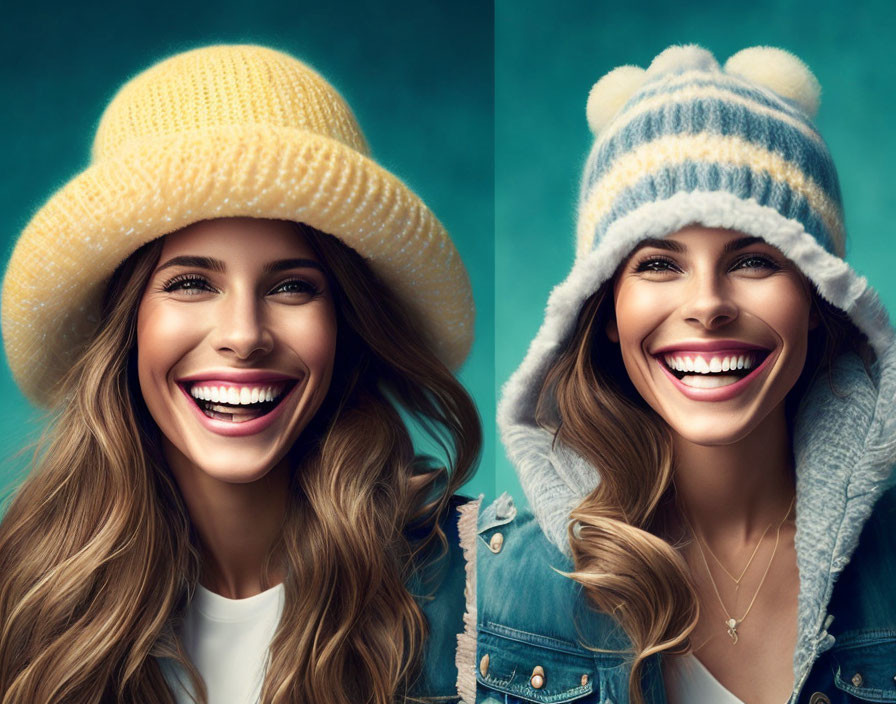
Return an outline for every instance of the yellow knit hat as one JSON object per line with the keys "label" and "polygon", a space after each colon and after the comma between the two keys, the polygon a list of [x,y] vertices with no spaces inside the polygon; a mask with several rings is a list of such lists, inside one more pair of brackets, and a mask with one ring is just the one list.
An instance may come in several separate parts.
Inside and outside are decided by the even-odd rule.
{"label": "yellow knit hat", "polygon": [[456,368],[466,358],[472,339],[474,309],[468,275],[446,231],[424,203],[404,184],[369,158],[367,145],[351,111],[341,97],[320,75],[288,54],[256,46],[213,46],[178,54],[146,70],[124,85],[104,112],[93,143],[91,165],[50,198],[25,228],[12,254],[2,288],[2,329],[5,349],[14,378],[26,396],[39,405],[50,405],[54,388],[97,329],[103,292],[115,267],[146,242],[201,220],[234,215],[299,221],[333,235],[360,253],[407,306],[434,350],[449,367]]}

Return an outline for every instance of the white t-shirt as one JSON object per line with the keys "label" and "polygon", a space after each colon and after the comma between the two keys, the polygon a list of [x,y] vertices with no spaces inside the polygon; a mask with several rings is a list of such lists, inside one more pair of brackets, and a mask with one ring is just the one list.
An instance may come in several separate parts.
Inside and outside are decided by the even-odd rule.
{"label": "white t-shirt", "polygon": [[[200,585],[187,608],[181,634],[187,652],[205,682],[209,704],[255,704],[259,698],[268,656],[268,649],[282,614],[284,595],[284,587],[280,584],[257,595],[243,599],[230,599],[212,592]],[[166,667],[164,672],[179,704],[191,704],[189,680],[182,672],[179,677],[174,668]]]}
{"label": "white t-shirt", "polygon": [[719,682],[697,657],[692,654],[681,656],[669,656],[664,663],[664,680],[668,704],[745,704],[733,694]]}

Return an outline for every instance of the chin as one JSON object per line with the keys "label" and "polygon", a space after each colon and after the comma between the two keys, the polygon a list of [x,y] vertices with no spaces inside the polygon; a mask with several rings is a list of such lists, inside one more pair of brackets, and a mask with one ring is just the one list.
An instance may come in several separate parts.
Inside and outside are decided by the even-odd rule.
{"label": "chin", "polygon": [[759,423],[756,419],[745,419],[741,417],[727,417],[723,414],[709,414],[708,417],[690,416],[687,421],[675,419],[672,423],[666,418],[666,424],[675,435],[690,443],[700,446],[715,447],[733,445],[745,439],[755,430]]}
{"label": "chin", "polygon": [[273,465],[266,465],[258,467],[250,467],[240,464],[241,465],[206,467],[197,464],[199,470],[209,477],[219,482],[231,484],[248,484],[259,480],[266,476],[273,468]]}
{"label": "chin", "polygon": [[174,450],[180,459],[177,463],[183,469],[197,477],[202,476],[220,482],[234,484],[248,484],[262,479],[275,467],[285,453],[275,453],[270,446],[255,448],[246,446],[234,447],[232,443],[223,442],[218,448],[204,443],[199,447],[186,447],[184,451]]}

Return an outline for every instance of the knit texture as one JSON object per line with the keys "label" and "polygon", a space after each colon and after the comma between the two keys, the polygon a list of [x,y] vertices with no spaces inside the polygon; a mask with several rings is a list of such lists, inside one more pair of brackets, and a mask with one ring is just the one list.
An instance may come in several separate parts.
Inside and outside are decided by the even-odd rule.
{"label": "knit texture", "polygon": [[[793,665],[798,690],[817,656],[832,645],[825,621],[834,581],[849,560],[874,504],[889,482],[896,459],[896,348],[887,314],[869,283],[843,260],[842,211],[834,166],[808,115],[817,107],[818,84],[801,62],[778,49],[749,48],[729,60],[727,74],[709,53],[697,47],[674,47],[657,57],[648,70],[625,66],[622,73],[599,82],[592,91],[587,112],[597,140],[585,167],[578,230],[578,256],[569,277],[552,291],[542,325],[521,364],[505,385],[497,416],[502,438],[535,516],[547,538],[569,557],[569,513],[598,485],[598,470],[535,423],[536,403],[547,372],[568,340],[584,301],[615,274],[617,267],[645,237],[664,237],[692,224],[731,229],[762,238],[779,248],[813,282],[823,297],[849,314],[856,326],[867,335],[877,357],[870,378],[860,361],[849,355],[837,360],[831,382],[822,374],[804,399],[797,414],[794,444],[797,485],[796,549],[800,580],[797,647]],[[777,85],[788,97],[775,93],[768,85]]]}
{"label": "knit texture", "polygon": [[94,141],[90,166],[61,189],[35,214],[16,244],[3,281],[2,326],[5,349],[13,375],[25,395],[40,406],[53,405],[55,387],[98,327],[101,298],[112,272],[132,252],[153,239],[205,219],[236,216],[282,219],[304,223],[337,237],[364,256],[374,270],[403,301],[434,351],[452,369],[463,363],[472,341],[474,312],[469,277],[452,242],[435,216],[408,187],[373,161],[353,114],[334,88],[309,67],[287,54],[257,46],[212,46],[176,55],[146,70],[124,85],[103,113]]}
{"label": "knit texture", "polygon": [[[627,66],[608,74],[592,88],[588,106],[589,122],[596,135],[582,181],[577,238],[579,256],[586,253],[604,237],[614,222],[645,204],[664,200],[679,192],[725,192],[773,209],[786,219],[799,222],[827,251],[844,256],[844,232],[839,184],[830,154],[807,114],[795,104],[761,84],[722,70],[708,52],[697,47],[674,47],[660,55],[646,72]],[[806,89],[801,102],[810,106],[817,104],[817,82],[799,60],[779,50],[766,49],[778,63],[784,62],[791,73],[803,72]],[[743,61],[743,54],[756,63],[767,56],[757,48],[735,55],[727,64],[743,74],[752,63]],[[605,116],[626,96],[624,86],[635,91],[609,119]],[[618,71],[626,78],[614,80]]]}

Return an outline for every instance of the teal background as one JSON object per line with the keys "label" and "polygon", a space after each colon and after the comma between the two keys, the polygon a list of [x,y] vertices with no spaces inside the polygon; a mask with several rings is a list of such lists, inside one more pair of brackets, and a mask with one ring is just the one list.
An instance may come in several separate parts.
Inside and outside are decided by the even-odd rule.
{"label": "teal background", "polygon": [[[745,46],[768,44],[792,50],[812,68],[824,89],[817,121],[839,167],[846,208],[850,262],[873,282],[890,310],[896,310],[896,278],[886,275],[896,250],[889,209],[896,141],[891,125],[896,101],[896,67],[890,46],[896,27],[896,9],[879,0],[848,6],[830,0],[715,4],[699,3],[509,0],[424,3],[356,1],[321,3],[242,2],[165,2],[142,6],[98,3],[8,6],[0,32],[0,81],[6,97],[0,119],[0,165],[5,181],[0,193],[0,220],[4,262],[16,237],[42,201],[86,165],[90,142],[102,109],[122,82],[166,55],[212,42],[257,42],[285,50],[312,64],[343,93],[362,125],[375,157],[421,195],[450,230],[471,274],[477,306],[476,343],[459,377],[475,396],[483,421],[486,441],[480,470],[468,493],[522,493],[494,433],[495,398],[538,329],[550,288],[563,279],[571,267],[578,177],[591,140],[584,118],[586,96],[592,84],[615,66],[628,63],[644,66],[668,44],[697,42],[712,50],[721,61]],[[25,466],[27,457],[14,454],[40,430],[38,415],[17,392],[4,361],[0,373],[0,488]]]}
{"label": "teal background", "polygon": [[[340,91],[354,111],[378,162],[401,178],[427,202],[453,236],[471,276],[477,308],[476,342],[459,376],[477,402],[484,425],[485,441],[480,472],[467,486],[466,493],[493,492],[494,441],[493,56],[493,5],[474,1],[423,3],[407,0],[339,2],[285,2],[274,0],[197,2],[164,0],[150,4],[94,2],[6,4],[0,36],[0,81],[6,106],[0,115],[0,173],[4,174],[0,198],[0,233],[4,268],[15,239],[32,215],[51,193],[86,166],[93,134],[102,111],[119,86],[141,70],[170,54],[210,43],[258,43],[284,50],[311,64]],[[0,374],[0,488],[9,487],[27,464],[28,456],[18,451],[40,431],[40,415],[17,391],[4,357]]]}
{"label": "teal background", "polygon": [[[517,367],[540,324],[550,289],[567,275],[572,265],[578,178],[592,140],[585,119],[586,98],[592,85],[609,70],[626,63],[646,67],[655,55],[671,44],[697,43],[711,50],[721,63],[741,48],[758,45],[780,46],[793,52],[811,67],[824,88],[817,123],[838,165],[846,211],[849,261],[874,284],[890,311],[896,311],[896,279],[892,276],[896,244],[893,223],[893,164],[896,153],[893,117],[896,106],[896,62],[892,59],[896,10],[890,1],[853,2],[764,0],[736,3],[619,1],[615,2],[527,0],[496,0],[495,71],[495,218],[496,376],[496,391]],[[522,499],[522,492],[502,448],[498,448],[496,491],[508,491]]]}

